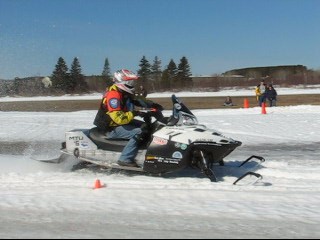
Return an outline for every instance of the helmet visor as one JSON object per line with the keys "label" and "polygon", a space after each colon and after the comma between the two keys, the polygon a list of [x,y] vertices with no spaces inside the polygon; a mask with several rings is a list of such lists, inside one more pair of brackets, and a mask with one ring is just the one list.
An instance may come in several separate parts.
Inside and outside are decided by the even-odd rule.
{"label": "helmet visor", "polygon": [[116,83],[118,84],[115,84],[118,88],[130,94],[134,94],[134,90],[135,90],[133,86],[129,86],[125,84],[120,83]]}

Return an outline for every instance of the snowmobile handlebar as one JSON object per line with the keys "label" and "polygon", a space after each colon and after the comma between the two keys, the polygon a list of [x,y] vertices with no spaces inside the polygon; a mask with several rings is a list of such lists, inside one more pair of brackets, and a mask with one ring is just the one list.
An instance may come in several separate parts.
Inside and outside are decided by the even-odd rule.
{"label": "snowmobile handlebar", "polygon": [[162,113],[163,109],[164,108],[160,105],[156,104],[149,108],[145,108],[138,110],[140,111],[134,111],[137,113],[133,113],[137,116],[139,116],[143,118],[146,123],[151,124],[151,120],[153,116],[157,121],[162,121],[164,117]]}

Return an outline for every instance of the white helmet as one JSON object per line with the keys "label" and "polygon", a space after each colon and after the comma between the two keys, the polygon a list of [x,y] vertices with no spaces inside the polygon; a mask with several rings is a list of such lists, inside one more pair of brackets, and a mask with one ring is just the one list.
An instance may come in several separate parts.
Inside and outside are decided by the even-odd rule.
{"label": "white helmet", "polygon": [[114,74],[114,76],[113,80],[116,86],[124,91],[129,93],[132,94],[134,93],[134,81],[138,79],[138,76],[131,71],[124,69],[123,69],[116,71]]}

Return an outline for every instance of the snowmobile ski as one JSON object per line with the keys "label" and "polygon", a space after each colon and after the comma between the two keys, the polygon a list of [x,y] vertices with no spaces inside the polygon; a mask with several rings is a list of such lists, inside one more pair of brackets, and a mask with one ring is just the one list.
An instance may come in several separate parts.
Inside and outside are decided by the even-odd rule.
{"label": "snowmobile ski", "polygon": [[249,171],[238,178],[233,184],[234,185],[235,185],[239,182],[245,178],[249,176],[253,176],[257,178],[252,184],[256,183],[258,181],[263,179],[262,175],[258,173],[254,172],[258,167],[259,166],[264,162],[265,162],[265,158],[256,155],[252,155],[244,161],[238,166],[240,168],[244,166],[246,164],[253,159],[257,159],[260,160],[258,164],[253,168],[249,169],[251,170]]}
{"label": "snowmobile ski", "polygon": [[254,172],[250,171],[246,173],[237,179],[233,184],[234,185],[235,185],[240,181],[246,177],[249,176],[253,176],[257,178],[258,179],[251,184],[253,184],[257,182],[258,181],[263,179],[262,175],[258,174],[260,173],[256,173]]}
{"label": "snowmobile ski", "polygon": [[264,162],[265,162],[265,158],[261,157],[262,156],[253,155],[241,163],[239,167],[241,167],[248,163],[249,161],[253,159],[257,159],[260,160],[260,164],[259,165]]}
{"label": "snowmobile ski", "polygon": [[31,157],[31,159],[37,161],[46,163],[57,164],[62,163],[60,162],[64,161],[64,156],[65,158],[64,154],[62,154],[58,157],[54,158],[43,159],[45,158],[40,159],[33,157]]}

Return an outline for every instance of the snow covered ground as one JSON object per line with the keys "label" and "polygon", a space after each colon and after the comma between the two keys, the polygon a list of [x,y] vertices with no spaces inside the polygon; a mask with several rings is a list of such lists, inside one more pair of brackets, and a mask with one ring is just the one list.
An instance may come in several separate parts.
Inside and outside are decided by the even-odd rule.
{"label": "snow covered ground", "polygon": [[[74,160],[66,161],[60,164],[50,164],[33,160],[59,156],[60,142],[64,141],[64,132],[74,128],[91,128],[96,111],[83,111],[67,113],[27,112],[0,112],[0,238],[187,238],[320,238],[320,232],[320,106],[291,106],[288,107],[267,108],[267,114],[263,115],[260,108],[238,109],[193,110],[200,123],[218,130],[227,136],[242,141],[243,145],[226,158],[226,164],[234,166],[252,154],[260,155],[266,158],[266,162],[256,171],[265,177],[254,185],[248,185],[246,181],[238,185],[231,185],[236,178],[234,171],[219,166],[213,170],[220,181],[212,184],[206,177],[170,176],[159,177],[137,174],[130,174],[93,169],[71,170]],[[107,186],[101,189],[92,189],[97,178]],[[169,115],[170,111],[165,111],[165,115]]]}

